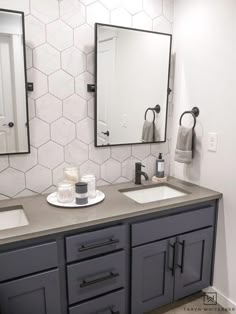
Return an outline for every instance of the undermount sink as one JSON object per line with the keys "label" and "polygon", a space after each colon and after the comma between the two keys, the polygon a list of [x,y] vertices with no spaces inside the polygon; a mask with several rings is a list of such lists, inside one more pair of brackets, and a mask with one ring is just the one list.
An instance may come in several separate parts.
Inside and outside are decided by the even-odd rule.
{"label": "undermount sink", "polygon": [[20,206],[15,206],[6,209],[0,210],[0,230],[4,230],[13,228],[25,226],[29,224],[29,222],[26,216],[22,207]]}
{"label": "undermount sink", "polygon": [[177,197],[183,196],[189,194],[187,193],[186,193],[182,190],[176,189],[172,187],[167,184],[161,184],[157,186],[146,186],[142,188],[137,188],[122,190],[120,190],[121,193],[132,199],[137,202],[142,204],[152,202],[164,200]]}

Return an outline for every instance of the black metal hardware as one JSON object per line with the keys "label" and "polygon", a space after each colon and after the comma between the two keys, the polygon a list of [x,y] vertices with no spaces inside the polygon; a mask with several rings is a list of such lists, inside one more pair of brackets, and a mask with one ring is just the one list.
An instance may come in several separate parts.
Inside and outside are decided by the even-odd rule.
{"label": "black metal hardware", "polygon": [[144,118],[146,121],[146,117],[149,110],[151,110],[153,114],[153,123],[155,120],[155,111],[157,114],[160,113],[161,108],[160,110],[160,105],[157,104],[156,106],[152,108],[150,106],[145,112]]}
{"label": "black metal hardware", "polygon": [[100,132],[103,134],[107,136],[111,135],[110,134],[108,130],[105,132]]}
{"label": "black metal hardware", "polygon": [[[175,264],[174,266],[175,260],[175,248],[176,250],[175,244],[171,244],[169,241],[168,246],[168,255],[167,264],[169,269],[172,273],[172,276],[174,276],[175,268]],[[173,252],[172,253],[172,260],[170,265],[170,258],[171,252],[170,254],[171,248]]]}
{"label": "black metal hardware", "polygon": [[95,92],[96,90],[96,88],[95,84],[87,84],[87,92]]}
{"label": "black metal hardware", "polygon": [[136,162],[135,165],[135,184],[141,184],[141,178],[142,174],[144,176],[146,181],[149,179],[147,174],[145,172],[141,171],[142,167],[146,167],[140,162]]}
{"label": "black metal hardware", "polygon": [[168,88],[168,92],[167,90],[168,94],[168,97],[172,91],[172,89]]}
{"label": "black metal hardware", "polygon": [[120,314],[120,311],[115,311],[111,308],[110,307],[101,311],[97,311],[96,314],[100,314],[105,312],[110,311],[111,314]]}
{"label": "black metal hardware", "polygon": [[87,246],[83,246],[77,250],[80,252],[82,252],[98,248],[102,247],[107,246],[113,245],[119,243],[119,240],[115,239],[111,239],[109,240],[104,242],[91,245]]}
{"label": "black metal hardware", "polygon": [[34,83],[32,82],[28,82],[27,85],[27,91],[32,92],[34,91]]}
{"label": "black metal hardware", "polygon": [[9,124],[4,124],[1,126],[8,126],[10,128],[14,127],[14,123],[12,122],[7,123]]}
{"label": "black metal hardware", "polygon": [[195,128],[196,124],[196,117],[198,117],[200,112],[199,108],[197,107],[193,107],[191,111],[187,111],[183,112],[181,116],[180,115],[179,125],[181,126],[182,119],[185,114],[191,114],[194,120],[193,130]]}
{"label": "black metal hardware", "polygon": [[185,240],[181,241],[183,242],[178,241],[178,244],[182,246],[181,262],[180,266],[178,263],[177,266],[181,269],[181,273],[185,272],[184,271],[184,261],[185,247]]}
{"label": "black metal hardware", "polygon": [[81,288],[85,288],[90,286],[93,285],[98,284],[105,281],[113,279],[117,277],[119,277],[119,273],[112,273],[112,271],[109,275],[93,280],[90,281],[84,280],[83,281],[80,285]]}

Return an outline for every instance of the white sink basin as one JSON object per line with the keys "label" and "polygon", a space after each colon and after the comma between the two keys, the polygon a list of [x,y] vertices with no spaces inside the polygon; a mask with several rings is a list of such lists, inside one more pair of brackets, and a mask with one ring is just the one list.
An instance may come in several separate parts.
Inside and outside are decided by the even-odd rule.
{"label": "white sink basin", "polygon": [[159,201],[176,197],[178,197],[186,195],[188,194],[182,191],[178,190],[167,185],[159,185],[161,186],[150,187],[146,187],[142,189],[137,189],[130,191],[121,191],[121,193],[132,199],[137,202],[142,204],[157,201]]}
{"label": "white sink basin", "polygon": [[2,230],[14,228],[28,225],[29,223],[27,218],[22,208],[10,208],[12,209],[8,209],[0,211],[0,230]]}

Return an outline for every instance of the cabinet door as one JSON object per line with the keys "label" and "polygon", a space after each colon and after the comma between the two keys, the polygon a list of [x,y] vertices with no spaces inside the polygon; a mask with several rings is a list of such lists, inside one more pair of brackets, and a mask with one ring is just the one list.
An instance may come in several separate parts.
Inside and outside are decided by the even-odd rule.
{"label": "cabinet door", "polygon": [[145,245],[132,249],[132,314],[141,314],[173,301],[174,265],[174,248],[175,238],[168,239]]}
{"label": "cabinet door", "polygon": [[61,314],[60,296],[59,281],[58,271],[56,270],[13,281],[0,285],[0,298],[1,314]]}
{"label": "cabinet door", "polygon": [[190,233],[177,237],[178,254],[176,265],[177,267],[175,271],[175,287],[174,294],[175,300],[179,299],[186,296],[194,293],[210,285],[211,271],[212,260],[213,240],[213,227],[209,228]]}

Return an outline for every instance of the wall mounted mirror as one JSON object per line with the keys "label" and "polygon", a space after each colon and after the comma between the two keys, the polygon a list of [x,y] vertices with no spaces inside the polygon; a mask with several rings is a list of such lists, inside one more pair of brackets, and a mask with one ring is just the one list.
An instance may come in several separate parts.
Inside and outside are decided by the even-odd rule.
{"label": "wall mounted mirror", "polygon": [[29,140],[28,117],[27,92],[25,49],[24,20],[24,15],[22,12],[18,12],[0,9],[0,154],[10,154],[29,153]]}
{"label": "wall mounted mirror", "polygon": [[166,131],[170,65],[172,35],[166,34],[97,23],[95,31],[96,49],[96,80],[95,84],[96,94],[95,146],[134,144],[152,142],[162,142],[166,141]]}

